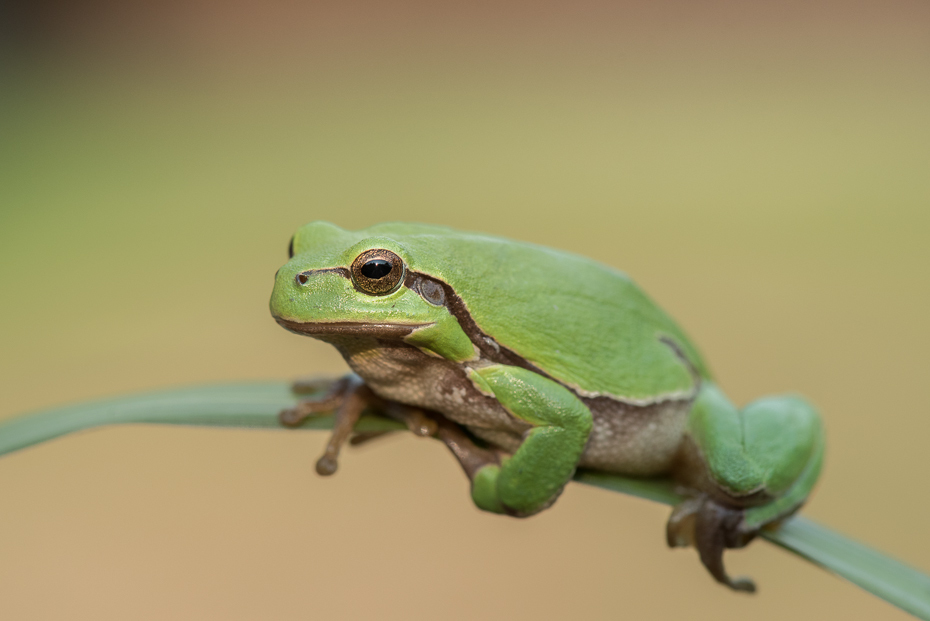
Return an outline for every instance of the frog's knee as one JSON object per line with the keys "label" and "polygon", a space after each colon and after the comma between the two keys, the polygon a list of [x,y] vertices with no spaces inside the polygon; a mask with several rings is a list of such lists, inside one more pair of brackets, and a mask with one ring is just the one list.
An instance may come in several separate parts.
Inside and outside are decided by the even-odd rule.
{"label": "frog's knee", "polygon": [[809,402],[799,396],[782,396],[766,397],[753,402],[740,410],[733,406],[719,390],[712,386],[704,390],[695,405],[689,420],[689,433],[700,453],[712,480],[722,492],[736,500],[761,494],[766,497],[776,498],[796,488],[795,483],[802,478],[809,481],[812,464],[816,464],[823,449],[823,430],[819,414]]}
{"label": "frog's knee", "polygon": [[782,495],[792,488],[799,479],[809,478],[812,464],[818,464],[823,450],[823,428],[819,413],[805,398],[793,395],[764,397],[749,404],[742,410],[744,441],[747,453],[765,475],[762,482],[770,495]]}

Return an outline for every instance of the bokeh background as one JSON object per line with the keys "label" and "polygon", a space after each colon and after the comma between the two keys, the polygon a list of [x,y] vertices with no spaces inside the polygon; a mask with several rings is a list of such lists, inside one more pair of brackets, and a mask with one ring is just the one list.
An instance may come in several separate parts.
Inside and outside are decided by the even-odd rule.
{"label": "bokeh background", "polygon": [[[769,392],[800,390],[822,407],[830,435],[825,475],[804,513],[929,571],[930,359],[930,5],[922,0],[706,1],[379,3],[176,0],[172,2],[45,2],[5,2],[0,50],[0,416],[81,400],[171,386],[342,373],[346,365],[328,346],[284,332],[269,317],[266,299],[294,228],[321,218],[352,228],[387,220],[425,221],[519,238],[585,254],[629,272],[698,342],[727,392],[740,403]],[[0,592],[5,619],[58,619],[904,619],[904,613],[763,542],[728,556],[733,573],[754,575],[762,590],[754,598],[731,593],[711,582],[692,551],[669,551],[662,542],[667,508],[574,484],[550,511],[523,522],[481,514],[471,505],[459,466],[438,444],[401,435],[346,454],[336,477],[321,480],[312,471],[324,434],[138,427],[94,430],[0,459]]]}

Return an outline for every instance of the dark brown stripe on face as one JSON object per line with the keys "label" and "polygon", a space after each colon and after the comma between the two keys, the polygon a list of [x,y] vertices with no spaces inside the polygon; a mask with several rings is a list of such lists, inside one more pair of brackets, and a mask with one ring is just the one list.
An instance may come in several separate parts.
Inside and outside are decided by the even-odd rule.
{"label": "dark brown stripe on face", "polygon": [[[295,276],[299,284],[303,285],[313,276],[324,273],[336,273],[347,279],[351,279],[351,275],[348,269],[344,267],[333,267],[327,268],[313,269],[302,271]],[[301,277],[305,277],[303,281],[300,280]]]}

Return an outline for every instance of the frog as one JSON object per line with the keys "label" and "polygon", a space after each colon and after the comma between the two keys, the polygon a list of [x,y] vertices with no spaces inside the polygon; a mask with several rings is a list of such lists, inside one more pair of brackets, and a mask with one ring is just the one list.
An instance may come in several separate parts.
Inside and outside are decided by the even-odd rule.
{"label": "frog", "polygon": [[434,225],[388,222],[354,232],[320,220],[300,227],[290,241],[288,261],[277,272],[270,303],[271,316],[286,330],[328,343],[340,352],[352,372],[337,381],[294,385],[306,397],[280,413],[281,424],[294,428],[313,416],[335,412],[332,435],[316,469],[322,475],[334,473],[342,444],[366,441],[380,434],[352,434],[362,412],[373,412],[398,421],[418,435],[436,437],[451,451],[469,479],[472,503],[485,512],[526,518],[551,507],[579,468],[634,477],[672,479],[684,499],[673,508],[665,529],[669,547],[693,547],[714,580],[738,592],[755,592],[752,579],[730,577],[723,562],[724,550],[744,547],[764,529],[776,527],[804,505],[820,473],[824,452],[824,427],[818,410],[803,397],[791,394],[762,397],[739,408],[723,393],[695,345],[675,322],[623,272],[579,255],[525,242]]}

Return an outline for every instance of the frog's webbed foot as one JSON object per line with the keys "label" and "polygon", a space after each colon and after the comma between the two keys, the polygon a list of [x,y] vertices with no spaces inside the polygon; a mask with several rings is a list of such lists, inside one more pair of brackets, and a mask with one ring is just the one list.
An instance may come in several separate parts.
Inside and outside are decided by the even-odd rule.
{"label": "frog's webbed foot", "polygon": [[388,417],[406,424],[410,431],[419,436],[433,436],[437,430],[439,424],[423,411],[409,406],[380,399],[358,376],[348,375],[337,380],[313,380],[297,382],[292,388],[296,394],[310,394],[325,390],[321,395],[300,401],[295,407],[283,410],[279,415],[280,424],[290,427],[298,427],[310,417],[334,414],[333,430],[323,455],[317,460],[316,469],[319,475],[327,476],[335,473],[338,468],[338,457],[342,447],[347,441],[356,445],[392,432],[369,432],[352,435],[354,428],[364,410],[372,409]]}
{"label": "frog's webbed foot", "polygon": [[727,507],[705,496],[685,500],[674,509],[667,525],[667,540],[670,547],[686,547],[693,544],[697,548],[702,563],[717,581],[737,591],[752,593],[757,589],[754,583],[750,578],[731,578],[726,572],[723,561],[723,551],[728,548],[741,548],[755,537],[756,532],[747,531],[743,526],[743,510]]}
{"label": "frog's webbed foot", "polygon": [[329,415],[338,409],[351,385],[353,377],[347,376],[335,380],[329,379],[314,379],[297,381],[292,386],[292,393],[299,395],[321,393],[311,398],[301,400],[295,407],[282,410],[279,414],[279,420],[282,425],[288,427],[298,427],[308,419],[317,416]]}
{"label": "frog's webbed foot", "polygon": [[338,456],[341,448],[351,435],[354,427],[363,412],[376,398],[358,376],[348,375],[337,380],[317,380],[301,381],[294,384],[293,391],[298,394],[314,393],[325,390],[321,395],[300,401],[295,407],[283,410],[278,416],[282,426],[297,427],[309,418],[333,413],[335,417],[332,433],[324,453],[316,463],[316,471],[321,475],[331,475],[338,469]]}

